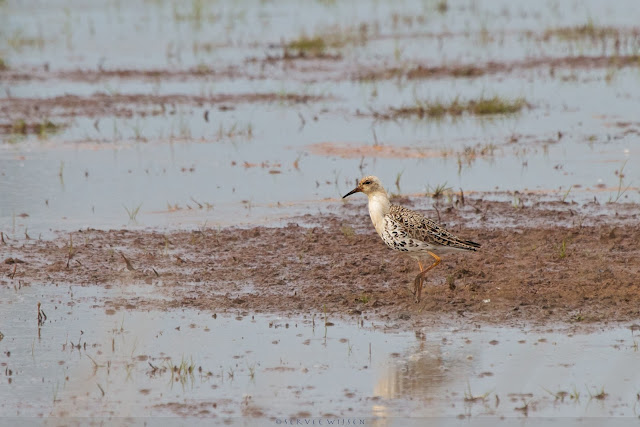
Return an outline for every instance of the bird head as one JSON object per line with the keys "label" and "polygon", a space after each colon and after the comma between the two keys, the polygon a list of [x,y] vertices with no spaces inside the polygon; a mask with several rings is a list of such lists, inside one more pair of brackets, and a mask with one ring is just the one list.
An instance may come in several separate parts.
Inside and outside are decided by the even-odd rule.
{"label": "bird head", "polygon": [[377,192],[385,192],[379,179],[375,176],[368,176],[361,179],[358,184],[353,190],[346,194],[343,198],[345,198],[357,192],[362,192],[368,196]]}

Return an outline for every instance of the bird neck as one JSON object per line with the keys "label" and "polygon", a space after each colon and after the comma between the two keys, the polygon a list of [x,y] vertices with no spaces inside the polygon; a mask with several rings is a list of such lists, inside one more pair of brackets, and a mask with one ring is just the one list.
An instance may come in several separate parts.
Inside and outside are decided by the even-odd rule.
{"label": "bird neck", "polygon": [[369,195],[368,196],[368,207],[371,219],[375,228],[379,235],[382,235],[384,224],[384,216],[390,212],[390,201],[385,191],[378,191]]}

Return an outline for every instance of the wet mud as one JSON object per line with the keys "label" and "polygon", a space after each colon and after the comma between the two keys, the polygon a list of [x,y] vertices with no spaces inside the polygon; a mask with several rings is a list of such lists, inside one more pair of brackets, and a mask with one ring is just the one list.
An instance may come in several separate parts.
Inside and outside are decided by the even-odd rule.
{"label": "wet mud", "polygon": [[[422,302],[415,304],[409,288],[419,268],[413,260],[388,250],[376,235],[362,203],[345,204],[337,213],[316,217],[308,214],[284,227],[202,228],[190,231],[80,230],[49,241],[4,236],[5,243],[0,248],[3,287],[73,284],[102,287],[145,285],[150,290],[139,296],[100,301],[105,310],[128,309],[176,309],[190,307],[214,313],[241,311],[256,313],[354,315],[417,324],[436,321],[442,313],[463,319],[504,325],[545,324],[549,322],[585,323],[629,321],[640,317],[640,289],[637,285],[640,230],[637,221],[637,205],[580,205],[558,202],[545,202],[523,196],[524,204],[519,208],[505,202],[492,202],[469,196],[450,205],[443,203],[423,212],[441,221],[459,235],[483,245],[479,253],[450,255],[428,276]],[[396,202],[410,206],[424,202],[417,198],[399,198]]]}

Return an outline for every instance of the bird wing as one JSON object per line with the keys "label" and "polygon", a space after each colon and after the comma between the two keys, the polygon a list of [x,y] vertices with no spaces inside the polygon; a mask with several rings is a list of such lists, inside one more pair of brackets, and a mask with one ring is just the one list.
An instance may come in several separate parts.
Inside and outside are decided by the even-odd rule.
{"label": "bird wing", "polygon": [[392,204],[389,214],[391,220],[399,226],[410,238],[438,246],[448,247],[452,249],[457,249],[475,251],[481,246],[475,242],[463,240],[459,238],[434,221],[416,212],[404,207]]}
{"label": "bird wing", "polygon": [[432,249],[431,244],[410,234],[402,222],[392,215],[389,214],[384,217],[384,226],[380,235],[385,244],[392,249],[404,252],[423,252]]}

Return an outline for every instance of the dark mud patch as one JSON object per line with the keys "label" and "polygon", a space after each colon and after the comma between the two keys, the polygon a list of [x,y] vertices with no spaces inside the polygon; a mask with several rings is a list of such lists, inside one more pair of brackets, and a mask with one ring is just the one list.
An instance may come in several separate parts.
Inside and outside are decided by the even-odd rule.
{"label": "dark mud patch", "polygon": [[31,81],[64,80],[79,82],[94,83],[110,79],[156,81],[160,80],[191,81],[198,79],[209,80],[219,78],[237,78],[242,75],[242,70],[231,66],[226,68],[218,67],[214,69],[209,67],[196,67],[184,69],[83,69],[54,71],[49,69],[48,64],[40,67],[34,67],[25,72],[25,67],[0,69],[0,76],[5,81]]}
{"label": "dark mud patch", "polygon": [[166,412],[184,417],[201,418],[216,418],[217,414],[214,413],[220,409],[226,408],[227,416],[231,416],[234,412],[231,408],[233,405],[230,400],[225,400],[221,402],[203,402],[191,403],[173,402],[154,405],[154,409],[162,412]]}
{"label": "dark mud patch", "polygon": [[341,55],[328,53],[313,54],[286,51],[284,53],[272,54],[268,53],[261,57],[246,57],[243,66],[228,66],[227,68],[197,67],[185,69],[116,69],[112,70],[100,69],[85,69],[49,71],[48,67],[36,67],[29,70],[9,68],[0,69],[0,79],[5,82],[52,81],[66,81],[96,83],[112,79],[147,81],[153,82],[166,81],[190,82],[197,81],[221,81],[240,78],[253,79],[285,78],[301,81],[343,81],[347,80],[364,81],[386,80],[398,78],[416,79],[461,78],[475,78],[487,75],[506,75],[534,69],[547,69],[552,78],[556,69],[586,70],[595,69],[618,69],[628,67],[640,67],[640,54],[626,54],[580,55],[575,56],[530,58],[523,60],[498,62],[494,61],[478,64],[455,63],[438,65],[426,64],[418,64],[403,66],[373,66],[362,64],[355,65]]}
{"label": "dark mud patch", "polygon": [[[0,265],[0,286],[26,286],[30,284],[78,284],[84,286],[111,286],[149,285],[149,293],[130,298],[103,301],[105,308],[165,309],[189,307],[212,312],[243,311],[298,314],[325,311],[333,315],[359,315],[418,323],[445,313],[471,320],[505,324],[561,322],[619,322],[640,318],[640,289],[637,285],[640,229],[633,213],[614,225],[615,214],[603,207],[589,211],[589,220],[581,219],[572,226],[558,226],[576,215],[577,207],[565,204],[535,208],[514,209],[509,203],[468,200],[464,209],[443,208],[425,213],[444,222],[460,236],[482,243],[482,250],[476,254],[444,256],[444,262],[429,276],[421,304],[414,304],[409,288],[418,269],[415,262],[387,249],[373,230],[364,206],[345,206],[345,214],[302,218],[298,223],[313,224],[307,227],[292,223],[282,228],[257,227],[245,229],[233,228],[163,233],[151,231],[81,231],[72,233],[73,247],[68,235],[51,241],[10,241],[0,248],[0,258],[17,257],[26,262],[19,265]],[[508,228],[490,225],[516,221],[516,226]],[[460,223],[473,224],[474,228],[461,228]]]}
{"label": "dark mud patch", "polygon": [[207,96],[187,95],[183,94],[167,95],[135,94],[115,94],[95,93],[89,96],[66,95],[48,98],[5,98],[0,100],[0,115],[7,117],[55,116],[60,117],[89,117],[104,116],[131,117],[135,115],[151,115],[174,114],[176,105],[186,105],[200,107],[208,106],[223,109],[229,109],[228,104],[257,103],[277,103],[301,104],[328,99],[321,96],[303,95],[288,93],[281,94],[271,93],[225,94]]}

